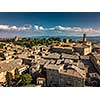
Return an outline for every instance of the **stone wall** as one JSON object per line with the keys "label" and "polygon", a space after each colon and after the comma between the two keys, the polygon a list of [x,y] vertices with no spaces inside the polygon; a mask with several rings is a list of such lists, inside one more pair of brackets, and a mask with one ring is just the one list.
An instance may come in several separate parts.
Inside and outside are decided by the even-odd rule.
{"label": "stone wall", "polygon": [[49,70],[48,68],[47,73],[47,86],[59,86],[59,74],[57,70]]}
{"label": "stone wall", "polygon": [[61,87],[84,87],[85,86],[85,82],[84,79],[83,79],[76,77],[65,74],[62,74],[60,73],[56,70],[47,70],[47,86],[54,87],[58,86]]}
{"label": "stone wall", "polygon": [[58,84],[62,87],[84,87],[85,83],[84,84],[84,79],[78,78],[73,76],[65,75],[61,74],[60,77],[60,82],[59,83],[61,84]]}

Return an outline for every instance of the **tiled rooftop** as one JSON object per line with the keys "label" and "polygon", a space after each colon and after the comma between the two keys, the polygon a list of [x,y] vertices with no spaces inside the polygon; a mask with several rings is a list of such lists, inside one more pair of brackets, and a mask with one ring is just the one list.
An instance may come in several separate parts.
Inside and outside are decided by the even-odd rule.
{"label": "tiled rooftop", "polygon": [[98,60],[100,60],[100,53],[92,53],[93,56]]}
{"label": "tiled rooftop", "polygon": [[12,60],[14,61],[6,62],[1,62],[0,65],[0,72],[10,71],[15,68],[20,68],[24,67],[24,65],[20,65],[18,60]]}
{"label": "tiled rooftop", "polygon": [[71,59],[77,59],[78,61],[79,57],[76,55],[66,54],[62,53],[62,58]]}
{"label": "tiled rooftop", "polygon": [[60,58],[60,54],[56,53],[50,53],[46,55],[41,56],[44,58],[49,59],[59,59]]}

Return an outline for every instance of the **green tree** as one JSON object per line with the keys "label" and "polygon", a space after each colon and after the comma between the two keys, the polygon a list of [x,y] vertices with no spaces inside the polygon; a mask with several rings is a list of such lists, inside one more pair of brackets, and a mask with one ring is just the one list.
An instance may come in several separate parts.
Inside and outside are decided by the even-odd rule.
{"label": "green tree", "polygon": [[32,80],[32,76],[29,74],[23,74],[21,77],[21,81],[22,79],[21,84],[22,85],[24,85],[22,86],[30,84]]}
{"label": "green tree", "polygon": [[63,39],[63,42],[66,43],[66,39]]}
{"label": "green tree", "polygon": [[5,45],[6,44],[0,44],[0,48],[3,48]]}
{"label": "green tree", "polygon": [[17,67],[15,70],[15,80],[18,81],[20,79],[20,75]]}
{"label": "green tree", "polygon": [[69,42],[73,42],[73,40],[71,39],[69,39]]}
{"label": "green tree", "polygon": [[6,75],[6,81],[8,86],[11,86],[12,85],[12,81],[13,77],[11,73],[9,72],[7,72]]}

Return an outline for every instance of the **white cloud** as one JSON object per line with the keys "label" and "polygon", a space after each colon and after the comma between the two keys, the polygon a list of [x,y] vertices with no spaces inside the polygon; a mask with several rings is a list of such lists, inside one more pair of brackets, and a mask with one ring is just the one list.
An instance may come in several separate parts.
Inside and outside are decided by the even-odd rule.
{"label": "white cloud", "polygon": [[47,28],[45,29],[44,27],[44,30],[51,30],[64,31],[72,32],[83,33],[100,33],[100,30],[92,28],[88,28],[74,27],[66,27],[60,26],[56,26],[52,28]]}
{"label": "white cloud", "polygon": [[68,32],[66,31],[70,32],[81,33],[100,33],[100,29],[88,28],[74,27],[70,27],[56,26],[48,28],[45,28],[41,26],[35,25],[34,26],[34,30],[39,31],[43,30],[41,31],[46,30],[50,30],[54,31],[52,30],[59,31],[65,31]]}
{"label": "white cloud", "polygon": [[41,26],[40,25],[39,30],[43,30],[45,29]]}
{"label": "white cloud", "polygon": [[47,30],[58,31],[73,32],[78,33],[100,33],[100,29],[88,28],[75,27],[71,27],[57,26],[47,28],[42,26],[35,25],[33,26],[29,24],[30,25],[27,24],[25,25],[17,27],[19,26],[15,26],[5,25],[0,25],[0,30],[4,31],[3,30],[9,31],[13,30],[14,31],[27,31],[25,30],[34,31],[43,31]]}
{"label": "white cloud", "polygon": [[0,25],[0,30],[9,30],[9,25]]}
{"label": "white cloud", "polygon": [[0,30],[19,30],[17,31],[24,30],[31,29],[31,25],[26,27],[26,26],[19,27],[15,26],[5,25],[0,25]]}
{"label": "white cloud", "polygon": [[65,30],[65,27],[59,26],[55,26],[54,29],[57,30],[61,30],[59,31],[64,30]]}
{"label": "white cloud", "polygon": [[42,26],[34,25],[34,30],[38,31],[45,30]]}
{"label": "white cloud", "polygon": [[34,25],[34,30],[38,30],[38,26],[36,25]]}
{"label": "white cloud", "polygon": [[[11,26],[10,29],[18,30],[16,29],[19,29],[15,26]],[[8,26],[8,28],[9,28],[9,27]]]}

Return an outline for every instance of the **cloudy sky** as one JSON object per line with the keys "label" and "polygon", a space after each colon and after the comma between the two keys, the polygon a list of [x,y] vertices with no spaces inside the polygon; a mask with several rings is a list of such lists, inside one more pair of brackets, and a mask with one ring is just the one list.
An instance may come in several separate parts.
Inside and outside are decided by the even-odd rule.
{"label": "cloudy sky", "polygon": [[0,12],[0,37],[13,37],[17,36],[22,37],[36,37],[41,36],[39,37],[52,36],[82,36],[83,33],[87,33],[90,36],[100,36],[100,13],[81,13],[79,12],[80,13],[73,12],[75,13],[61,12],[63,13],[58,12],[52,13],[45,13],[41,12],[35,13],[29,12],[25,13],[19,12],[21,13],[15,12],[17,13],[6,13]]}

